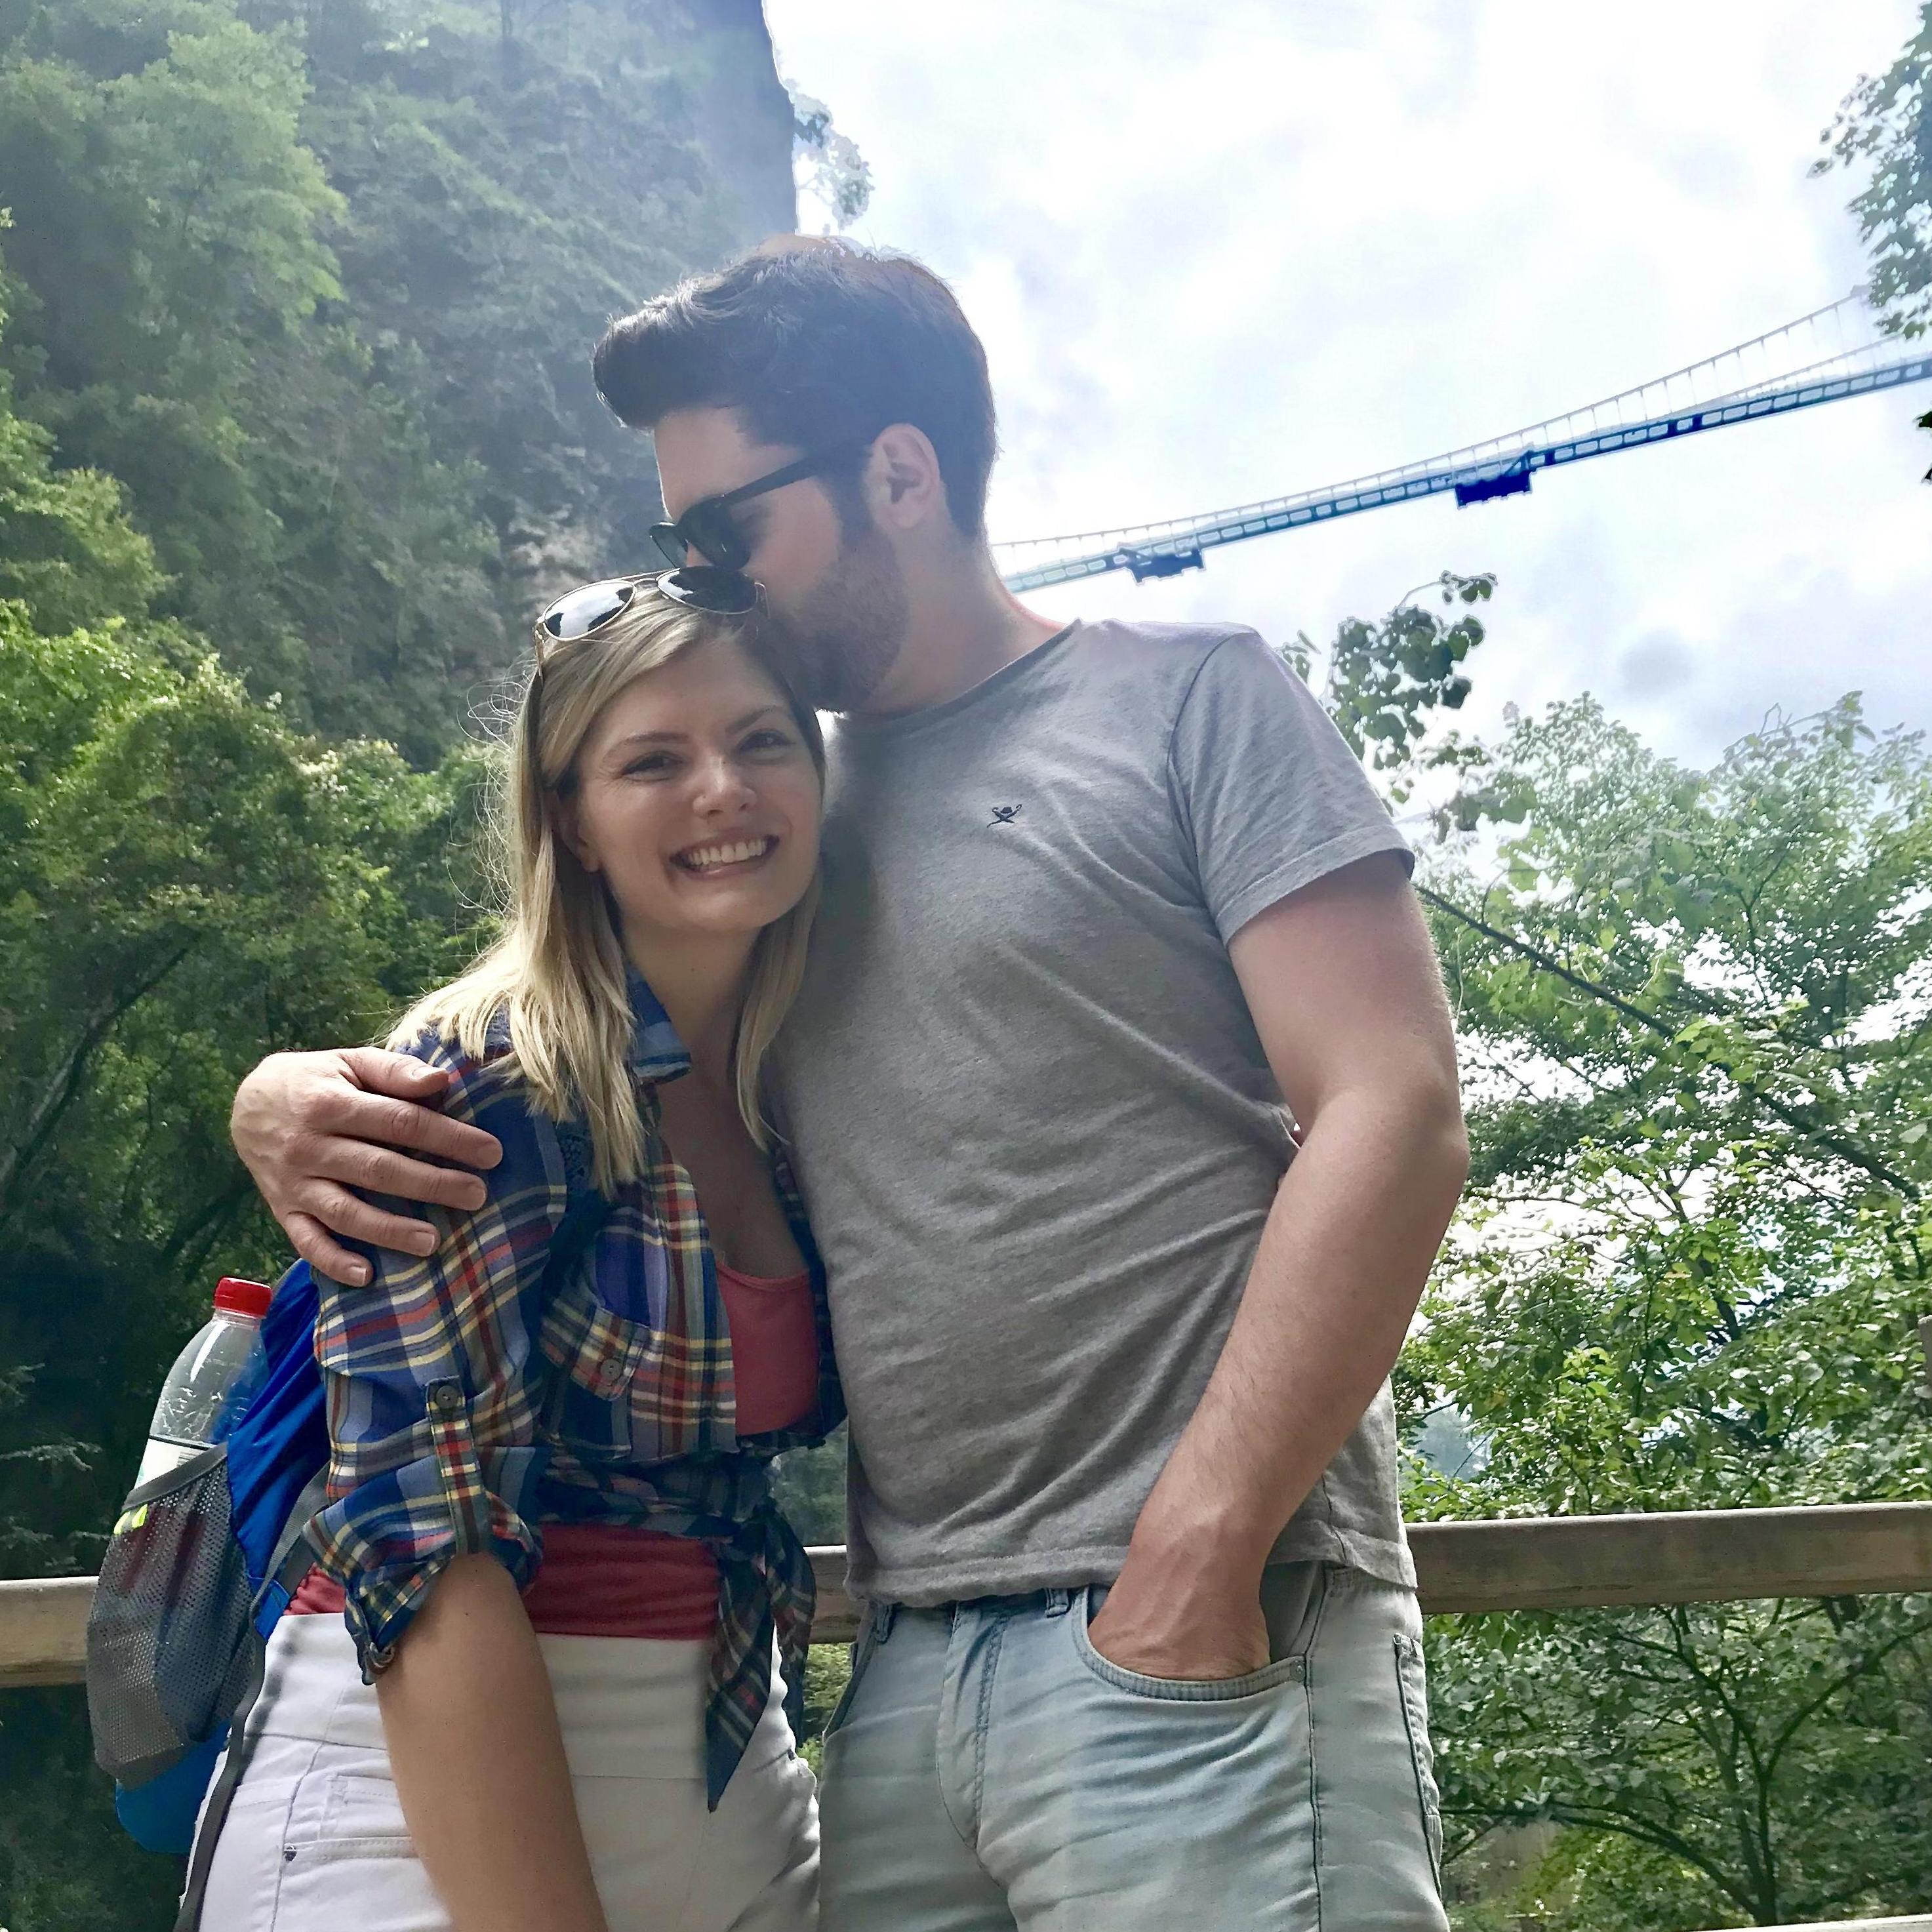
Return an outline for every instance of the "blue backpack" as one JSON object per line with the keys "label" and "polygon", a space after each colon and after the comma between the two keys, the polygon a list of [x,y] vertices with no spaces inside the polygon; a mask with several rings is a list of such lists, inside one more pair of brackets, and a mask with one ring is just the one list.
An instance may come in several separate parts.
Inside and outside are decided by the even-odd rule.
{"label": "blue backpack", "polygon": [[248,1754],[234,1750],[215,1790],[209,1784],[232,1726],[241,1730],[260,1690],[266,1640],[314,1558],[302,1534],[321,1503],[329,1446],[322,1386],[313,1350],[319,1296],[307,1264],[298,1263],[279,1283],[261,1332],[266,1372],[245,1412],[226,1438],[136,1489],[125,1500],[103,1559],[87,1630],[86,1684],[96,1761],[117,1780],[116,1813],[136,1840],[152,1851],[188,1852],[206,1793],[210,1817],[178,1922],[195,1926],[214,1840]]}

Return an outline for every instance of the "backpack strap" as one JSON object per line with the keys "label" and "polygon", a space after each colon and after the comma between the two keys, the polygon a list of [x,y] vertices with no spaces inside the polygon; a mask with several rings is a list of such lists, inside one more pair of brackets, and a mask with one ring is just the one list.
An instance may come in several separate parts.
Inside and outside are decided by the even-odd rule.
{"label": "backpack strap", "polygon": [[315,1558],[306,1541],[307,1527],[326,1502],[326,1467],[313,1473],[297,1498],[271,1552],[263,1583],[251,1603],[251,1615],[258,1612],[271,1588],[279,1588],[290,1598]]}
{"label": "backpack strap", "polygon": [[255,1627],[254,1616],[272,1587],[291,1595],[314,1560],[304,1538],[308,1523],[326,1501],[326,1471],[317,1471],[305,1485],[277,1539],[264,1582],[253,1600],[245,1640],[252,1646],[249,1676],[230,1720],[229,1742],[219,1774],[211,1786],[197,1829],[174,1932],[198,1932],[214,1852],[236,1791],[246,1770],[254,1742],[248,1723],[262,1692],[266,1676],[266,1640]]}

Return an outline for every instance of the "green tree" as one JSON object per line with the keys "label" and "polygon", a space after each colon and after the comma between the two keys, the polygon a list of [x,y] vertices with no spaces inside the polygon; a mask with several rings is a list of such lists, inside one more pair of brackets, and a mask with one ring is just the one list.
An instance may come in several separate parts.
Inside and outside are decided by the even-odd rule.
{"label": "green tree", "polygon": [[1922,4],[1915,30],[1891,67],[1877,76],[1862,76],[1820,139],[1828,152],[1813,166],[1814,175],[1861,164],[1869,165],[1869,177],[1850,205],[1873,260],[1871,296],[1889,331],[1916,336],[1932,324],[1932,4]]}
{"label": "green tree", "polygon": [[[1821,137],[1828,152],[1813,166],[1814,175],[1855,166],[1868,168],[1868,178],[1850,206],[1872,262],[1871,296],[1886,330],[1904,337],[1917,336],[1932,326],[1932,0],[1924,0],[1915,31],[1892,66],[1880,76],[1862,77]],[[1932,429],[1932,413],[1919,419],[1920,427]]]}
{"label": "green tree", "polygon": [[[657,503],[649,448],[604,412],[590,381],[588,350],[608,317],[788,219],[795,112],[770,68],[766,43],[706,23],[718,9],[659,0],[582,0],[568,9],[518,9],[478,0],[22,0],[0,13],[0,170],[16,223],[10,248],[22,287],[10,356],[23,412],[54,434],[58,463],[118,478],[167,577],[158,607],[207,638],[257,698],[280,694],[297,722],[338,733],[384,734],[426,764],[458,734],[474,694],[520,648],[529,611],[561,582],[634,567]],[[746,154],[781,191],[747,208]],[[733,69],[763,51],[768,100]]]}
{"label": "green tree", "polygon": [[[35,628],[52,633],[118,616],[146,616],[162,582],[150,544],[126,520],[124,494],[113,478],[83,470],[55,471],[51,434],[19,415],[10,375],[0,364],[0,598],[20,601],[28,608]],[[0,340],[4,339],[10,307],[20,292],[0,261]],[[10,223],[0,208],[0,237]]]}
{"label": "green tree", "polygon": [[847,1436],[843,1427],[817,1448],[794,1450],[780,1458],[773,1466],[773,1486],[777,1501],[807,1544],[832,1545],[844,1543],[846,1534]]}
{"label": "green tree", "polygon": [[[30,1375],[32,1407],[0,1415],[0,1560],[16,1575],[89,1569],[136,1460],[153,1393],[171,1350],[202,1316],[212,1273],[279,1270],[280,1250],[225,1141],[226,1107],[236,1079],[267,1045],[375,1034],[415,990],[447,972],[466,951],[462,860],[473,761],[414,774],[388,746],[310,741],[178,636],[146,637],[124,622],[49,638],[34,632],[18,604],[0,604],[0,968],[13,995],[0,1016],[0,1238],[8,1256],[8,1294],[0,1303],[0,1366],[9,1394]],[[0,1840],[0,1896],[15,1927],[81,1922],[30,1915],[28,1901],[85,1893],[106,1821],[104,1789],[77,1814],[70,1808],[86,1743],[78,1700],[13,1701],[0,1711],[0,1812],[34,1832]],[[152,1918],[174,1876],[160,1861],[129,1867],[118,1851],[100,1859],[104,1873],[140,1875]],[[130,1924],[134,1900],[94,1898],[89,1923]]]}
{"label": "green tree", "polygon": [[[0,1309],[0,1575],[45,1575],[90,1568],[138,1449],[152,1394],[168,1356],[200,1318],[212,1264],[273,1270],[280,1245],[254,1207],[221,1130],[234,1080],[268,1042],[368,1036],[466,946],[464,842],[477,766],[468,756],[418,775],[384,746],[324,746],[299,734],[278,708],[254,701],[186,632],[145,614],[160,581],[148,544],[124,519],[118,485],[97,474],[51,470],[48,433],[16,416],[0,380],[0,586],[17,595],[0,599],[0,964],[10,996],[0,1014],[0,1240],[8,1259]],[[173,1871],[120,1836],[92,1766],[76,1695],[10,1692],[0,1712],[0,1916],[16,1928],[164,1925]]]}
{"label": "green tree", "polygon": [[[794,118],[753,8],[699,0],[581,0],[568,8],[443,0],[14,0],[0,8],[0,168],[9,274],[1,275],[0,657],[0,1574],[47,1574],[90,1568],[134,1461],[162,1368],[202,1316],[212,1273],[278,1270],[282,1243],[250,1201],[223,1130],[235,1079],[274,1046],[369,1036],[476,944],[466,842],[480,760],[453,744],[477,695],[520,646],[527,610],[557,578],[631,566],[656,502],[647,448],[608,420],[590,389],[587,350],[605,317],[770,230],[789,226]],[[18,1932],[164,1925],[177,1874],[120,1834],[88,1754],[78,1694],[50,1690],[0,1700],[0,1918]]]}
{"label": "green tree", "polygon": [[[1299,675],[1316,683],[1321,698],[1349,746],[1383,781],[1398,802],[1406,799],[1413,787],[1421,742],[1442,712],[1460,710],[1472,688],[1463,666],[1486,634],[1472,607],[1490,600],[1496,584],[1493,573],[1461,574],[1448,572],[1408,591],[1380,621],[1345,618],[1325,652],[1301,633],[1283,653]],[[1449,612],[1461,606],[1461,614],[1447,619],[1413,600],[1432,590]]]}
{"label": "green tree", "polygon": [[[159,1357],[200,1301],[209,1259],[242,1242],[256,1262],[274,1254],[225,1138],[226,1106],[236,1078],[270,1042],[369,1036],[474,942],[464,931],[461,851],[474,761],[413,775],[387,746],[317,745],[178,639],[148,640],[125,626],[48,638],[34,634],[17,606],[0,606],[0,966],[14,994],[0,1019],[0,1226],[17,1288],[2,1315],[15,1360],[39,1363],[38,1412],[104,1446],[109,1466],[82,1520],[100,1522],[146,1418],[132,1390],[153,1387]],[[58,1520],[70,1500],[41,1489],[8,1496],[16,1520]],[[104,1330],[92,1312],[110,1301],[124,1319]],[[105,1390],[131,1397],[100,1411]]]}
{"label": "green tree", "polygon": [[416,416],[371,377],[370,349],[328,311],[340,306],[334,260],[320,231],[343,207],[298,131],[306,86],[300,46],[290,32],[257,32],[214,0],[152,10],[116,0],[75,9],[30,8],[0,40],[0,175],[9,184],[17,296],[10,353],[22,410],[55,436],[58,461],[117,477],[166,575],[157,604],[210,638],[260,697],[280,692],[298,719],[394,734],[422,758],[448,736],[450,651],[439,634],[452,609],[492,608],[481,569],[486,547],[464,476],[435,460]]}
{"label": "green tree", "polygon": [[280,10],[304,19],[313,91],[302,128],[344,199],[344,214],[326,228],[359,334],[374,349],[380,376],[418,410],[441,460],[466,467],[496,541],[500,588],[480,614],[514,639],[529,611],[559,580],[591,578],[646,553],[644,532],[657,505],[649,447],[604,412],[590,381],[588,352],[608,320],[747,239],[694,131],[693,49],[668,8],[593,0],[572,8],[565,32],[520,28],[506,51],[495,5],[448,4],[424,32],[399,35],[394,9],[343,0],[279,9],[257,0],[256,18]]}
{"label": "green tree", "polygon": [[[1398,1379],[1411,1428],[1448,1405],[1460,1412],[1482,1453],[1460,1474],[1418,1470],[1411,1509],[1440,1516],[1710,1508],[1932,1495],[1912,1335],[1928,1304],[1932,1232],[1923,1196],[1932,1168],[1932,766],[1918,736],[1870,733],[1850,698],[1819,718],[1769,724],[1702,773],[1655,756],[1587,700],[1517,723],[1492,753],[1452,744],[1436,756],[1484,806],[1444,815],[1514,820],[1498,842],[1466,833],[1429,884],[1462,1044],[1476,1162],[1471,1197]],[[1447,1811],[1466,1848],[1499,1824],[1546,1818],[1574,1827],[1540,1875],[1552,1923],[1580,1928],[1822,1920],[1931,1904],[1932,1604],[1906,1597],[1438,1620],[1430,1642]]]}

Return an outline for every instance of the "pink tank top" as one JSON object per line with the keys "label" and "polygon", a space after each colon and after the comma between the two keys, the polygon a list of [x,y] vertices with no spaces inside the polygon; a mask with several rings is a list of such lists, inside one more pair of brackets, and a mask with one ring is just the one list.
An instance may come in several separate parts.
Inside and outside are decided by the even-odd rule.
{"label": "pink tank top", "polygon": [[729,1325],[735,1387],[736,1432],[742,1437],[763,1434],[794,1426],[809,1415],[816,1402],[819,1366],[814,1306],[808,1273],[778,1278],[754,1277],[718,1262],[715,1269]]}
{"label": "pink tank top", "polygon": [[[717,1620],[718,1574],[712,1552],[696,1540],[632,1526],[585,1522],[544,1525],[544,1560],[523,1600],[535,1630],[548,1634],[704,1640],[712,1636]],[[816,1403],[819,1367],[815,1312],[807,1273],[776,1279],[748,1276],[720,1262],[715,1264],[732,1342],[737,1432],[742,1437],[770,1432],[803,1421]],[[290,1603],[290,1614],[342,1614],[345,1600],[340,1586],[312,1568]]]}

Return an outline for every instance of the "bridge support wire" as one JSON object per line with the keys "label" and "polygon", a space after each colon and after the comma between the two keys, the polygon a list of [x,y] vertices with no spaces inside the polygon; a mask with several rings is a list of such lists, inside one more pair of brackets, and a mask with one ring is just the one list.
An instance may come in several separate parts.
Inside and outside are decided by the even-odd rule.
{"label": "bridge support wire", "polygon": [[1857,292],[1742,345],[1633,389],[1501,437],[1341,484],[1192,518],[995,544],[1009,587],[1022,592],[1126,568],[1138,582],[1204,566],[1203,551],[1215,547],[1452,490],[1462,506],[1529,491],[1537,471],[1932,379],[1932,346],[1911,353],[1898,338],[1877,338],[1820,356],[1816,352],[1846,333],[1847,316],[1865,315],[1862,294]]}

